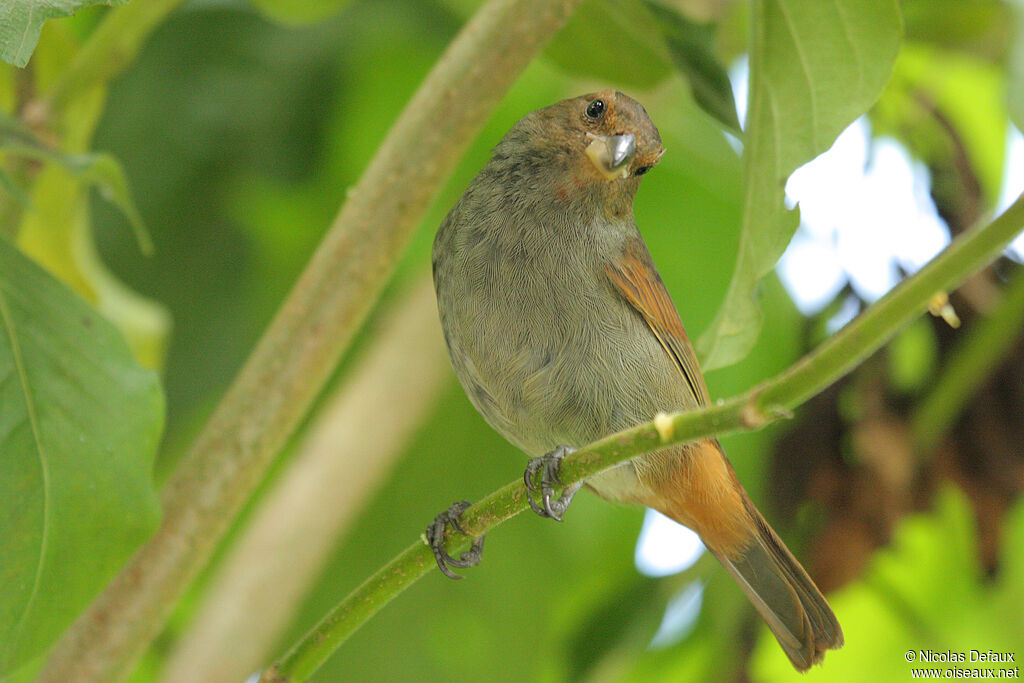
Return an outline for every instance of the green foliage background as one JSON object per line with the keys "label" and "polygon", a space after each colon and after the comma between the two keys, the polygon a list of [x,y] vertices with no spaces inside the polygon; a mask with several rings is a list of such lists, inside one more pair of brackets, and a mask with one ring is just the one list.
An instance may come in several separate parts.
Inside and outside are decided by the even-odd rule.
{"label": "green foliage background", "polygon": [[[190,2],[160,25],[124,74],[78,101],[58,134],[61,153],[105,152],[118,160],[132,191],[116,193],[118,172],[91,184],[114,198],[107,202],[67,163],[26,164],[10,145],[0,144],[4,186],[0,231],[118,326],[142,365],[160,370],[166,397],[166,430],[153,467],[156,486],[165,480],[241,365],[398,113],[477,4],[472,0],[385,0],[319,3]],[[484,565],[456,584],[437,574],[418,583],[362,628],[316,676],[319,681],[574,681],[785,680],[793,673],[733,583],[712,563],[700,563],[685,576],[653,580],[638,575],[632,560],[643,511],[612,506],[582,494],[562,526],[525,516],[490,533]],[[565,97],[612,84],[641,99],[660,129],[669,153],[643,184],[636,207],[638,222],[692,337],[709,328],[727,295],[744,228],[761,215],[741,216],[744,172],[743,162],[720,132],[736,113],[721,99],[724,67],[746,49],[747,4],[590,0],[506,96],[421,224],[378,308],[384,312],[427,267],[433,231],[502,135],[522,114]],[[1018,505],[995,536],[1009,539],[987,556],[978,550],[990,528],[974,529],[971,504],[955,486],[936,492],[949,477],[922,457],[912,465],[927,485],[907,484],[907,503],[885,522],[890,548],[868,548],[833,601],[849,644],[811,675],[824,680],[906,679],[908,649],[1008,649],[1024,656],[1022,539],[1024,518]],[[1020,4],[990,0],[906,0],[900,4],[907,31],[891,83],[872,112],[874,130],[897,137],[932,170],[937,204],[955,231],[990,213],[1001,178],[1008,112],[1020,114],[1024,45]],[[330,552],[330,559],[266,662],[280,654],[333,604],[418,535],[431,517],[457,499],[476,499],[522,473],[523,457],[486,427],[450,375],[401,459]],[[800,431],[796,424],[725,438],[723,443],[747,489],[814,574],[814,559],[844,546],[822,528],[844,514],[798,483],[778,477],[778,440]],[[708,374],[712,397],[732,396],[790,365],[819,340],[824,319],[803,319],[773,275],[758,286],[765,325],[745,361]],[[891,377],[882,361],[872,364],[844,389],[846,403],[863,404],[864,384],[879,380],[892,417],[907,422],[947,357],[940,327],[922,323],[900,338]],[[47,22],[26,72],[5,66],[0,75],[0,101],[11,115],[57,79],[107,9],[89,7],[73,18]],[[703,612],[687,638],[661,649],[647,647],[668,600],[697,575],[706,582]],[[153,682],[205,596],[207,573],[185,600],[132,678]],[[851,440],[864,412],[844,410],[844,429],[820,450],[841,453],[849,470],[871,478],[875,467]],[[332,381],[342,386],[375,326],[372,320]],[[127,219],[138,209],[155,250],[143,256]],[[41,662],[38,650],[13,654],[16,661],[36,657],[9,680],[28,680]],[[836,131],[813,132],[809,155],[827,147]],[[953,137],[930,117],[921,93],[955,130]],[[686,4],[686,24],[655,19]],[[1024,422],[1023,401],[1009,402],[1006,419]],[[796,222],[767,201],[771,221]],[[263,488],[270,488],[288,464],[288,452]],[[672,49],[648,38],[666,30]],[[120,561],[136,540],[111,551]],[[380,411],[401,411],[401,395]],[[0,538],[12,529],[0,518]]]}

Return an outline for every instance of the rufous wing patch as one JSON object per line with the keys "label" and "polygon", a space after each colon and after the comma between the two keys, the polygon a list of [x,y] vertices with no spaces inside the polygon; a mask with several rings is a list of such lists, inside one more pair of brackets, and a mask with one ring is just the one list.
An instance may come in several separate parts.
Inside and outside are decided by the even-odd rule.
{"label": "rufous wing patch", "polygon": [[629,244],[620,257],[606,268],[607,274],[615,287],[631,306],[639,312],[667,353],[673,358],[697,403],[703,405],[709,403],[709,396],[692,346],[669,294],[643,242],[634,242]]}

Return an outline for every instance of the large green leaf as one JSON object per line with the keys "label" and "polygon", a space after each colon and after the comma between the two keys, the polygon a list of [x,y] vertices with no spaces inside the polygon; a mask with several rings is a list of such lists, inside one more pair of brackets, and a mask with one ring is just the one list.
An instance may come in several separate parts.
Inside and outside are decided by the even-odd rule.
{"label": "large green leaf", "polygon": [[[59,146],[41,139],[19,121],[9,116],[0,117],[0,152],[33,156],[47,162],[34,176],[21,211],[15,212],[19,223],[13,232],[20,249],[92,305],[121,331],[138,359],[145,367],[162,368],[171,324],[170,315],[161,304],[146,298],[126,286],[110,271],[99,255],[94,239],[90,211],[89,190],[92,186],[113,206],[117,207],[133,226],[138,243],[144,253],[151,251],[149,235],[143,225],[121,166],[112,156],[91,152],[93,131],[104,108],[105,89],[98,87],[69,103],[62,126]],[[36,73],[65,68],[75,48],[59,24],[44,33],[36,52]]]}
{"label": "large green leaf", "polygon": [[784,185],[793,170],[827,150],[839,133],[875,101],[888,79],[901,42],[901,20],[896,0],[756,0],[753,4],[750,43],[750,94],[746,121],[743,177],[744,191],[741,233],[738,257],[727,296],[711,327],[699,338],[697,346],[706,370],[724,366],[743,358],[754,345],[763,317],[755,300],[758,280],[772,269],[788,243],[798,223],[797,212],[784,209]]}
{"label": "large green leaf", "polygon": [[162,366],[171,323],[169,314],[160,303],[147,299],[126,286],[109,271],[99,255],[93,240],[85,183],[58,165],[48,165],[39,172],[33,185],[29,210],[25,213],[18,234],[18,247],[90,303],[121,331],[138,361],[147,367],[156,369]]}
{"label": "large green leaf", "polygon": [[544,52],[544,56],[569,73],[632,87],[650,88],[671,74],[671,61],[665,45],[660,38],[660,27],[641,0],[590,0],[581,5],[573,14],[563,29],[559,31]]}
{"label": "large green leaf", "polygon": [[713,47],[716,28],[715,24],[694,22],[677,11],[671,11],[649,0],[646,5],[659,24],[668,51],[677,68],[685,75],[695,100],[704,110],[737,134],[740,128],[733,91],[726,69],[715,54]]}
{"label": "large green leaf", "polygon": [[0,543],[3,547],[0,580],[0,677],[44,650],[112,576],[155,528],[160,510],[150,474],[163,423],[163,397],[156,373],[138,367],[122,338],[106,320],[4,240],[0,239]]}
{"label": "large green leaf", "polygon": [[122,5],[128,0],[0,0],[0,60],[21,67],[26,65],[38,41],[43,24],[47,19],[68,16],[81,9],[93,5]]}

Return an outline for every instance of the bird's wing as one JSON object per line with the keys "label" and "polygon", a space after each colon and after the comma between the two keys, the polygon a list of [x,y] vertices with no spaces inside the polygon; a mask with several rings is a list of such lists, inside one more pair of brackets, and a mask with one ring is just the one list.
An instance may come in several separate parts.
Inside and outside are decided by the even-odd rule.
{"label": "bird's wing", "polygon": [[645,245],[639,241],[629,244],[620,257],[607,266],[606,272],[614,286],[632,307],[639,312],[664,349],[674,360],[696,401],[701,405],[709,404],[709,395],[692,346],[679,317],[678,313]]}

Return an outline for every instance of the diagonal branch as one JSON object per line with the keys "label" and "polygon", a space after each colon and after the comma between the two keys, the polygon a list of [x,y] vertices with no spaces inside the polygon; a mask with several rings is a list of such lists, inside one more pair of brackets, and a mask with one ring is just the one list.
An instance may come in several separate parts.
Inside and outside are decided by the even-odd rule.
{"label": "diagonal branch", "polygon": [[[790,415],[792,410],[845,375],[894,336],[903,327],[925,311],[934,294],[951,290],[996,258],[1024,227],[1024,194],[1000,216],[985,227],[966,232],[913,276],[907,279],[836,334],[784,372],[738,396],[695,411],[657,416],[653,421],[606,437],[564,458],[558,478],[568,486],[630,458],[667,446],[731,432],[756,429]],[[391,600],[434,567],[433,554],[422,539],[405,550],[336,605],[283,659],[262,674],[261,683],[288,683],[306,680],[353,632]],[[522,480],[513,481],[464,511],[459,523],[469,536],[478,537],[529,507]],[[449,537],[446,550],[453,555],[468,546],[468,537]]]}
{"label": "diagonal branch", "polygon": [[40,681],[112,681],[121,680],[164,623],[173,606],[203,566],[276,455],[300,423],[387,280],[398,257],[429,204],[475,134],[519,73],[564,22],[579,0],[489,0],[448,47],[393,126],[305,270],[168,485],[163,497],[165,519],[158,531],[57,644]]}
{"label": "diagonal branch", "polygon": [[[358,518],[359,512],[404,451],[413,433],[425,423],[443,385],[453,380],[435,306],[433,285],[426,265],[389,309],[342,383],[324,397],[286,467],[262,495],[211,576],[204,597],[189,625],[165,660],[161,683],[191,683],[195,681],[242,681],[279,651],[275,648],[312,585],[322,573],[339,538]],[[401,410],[381,410],[400,396]]]}

